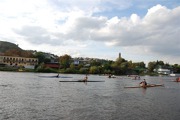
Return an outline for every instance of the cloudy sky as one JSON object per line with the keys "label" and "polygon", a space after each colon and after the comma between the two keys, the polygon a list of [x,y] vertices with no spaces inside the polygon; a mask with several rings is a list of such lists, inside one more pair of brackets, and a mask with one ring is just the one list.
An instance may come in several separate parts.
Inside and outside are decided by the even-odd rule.
{"label": "cloudy sky", "polygon": [[23,49],[30,50],[34,50],[52,53],[59,56],[61,55],[68,54],[74,57],[87,57],[100,58],[112,60],[116,60],[120,51],[123,58],[127,60],[131,60],[134,62],[139,62],[143,61],[147,63],[150,61],[162,60],[166,63],[175,64],[175,63],[180,64],[180,0],[0,0],[0,40],[5,41],[12,42],[19,45]]}

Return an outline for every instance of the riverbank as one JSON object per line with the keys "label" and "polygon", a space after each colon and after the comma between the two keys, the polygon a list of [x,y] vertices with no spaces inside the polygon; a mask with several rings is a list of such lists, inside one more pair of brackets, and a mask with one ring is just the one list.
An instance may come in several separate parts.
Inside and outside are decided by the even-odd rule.
{"label": "riverbank", "polygon": [[[66,69],[60,69],[60,70],[49,68],[43,68],[29,69],[25,68],[9,67],[0,67],[0,71],[5,71],[9,72],[7,71],[14,72],[29,72],[44,73],[55,73],[70,74],[93,74],[91,73],[87,73],[87,71],[82,71]],[[145,75],[154,76],[158,76],[161,74],[156,73],[152,72],[154,73],[142,73],[138,75],[143,76],[147,76]],[[106,73],[100,73],[103,74],[108,74]],[[129,75],[127,74],[123,74],[124,75]],[[121,74],[119,74],[119,75],[123,75]],[[96,74],[95,72],[94,74]],[[166,74],[165,76],[167,76]]]}

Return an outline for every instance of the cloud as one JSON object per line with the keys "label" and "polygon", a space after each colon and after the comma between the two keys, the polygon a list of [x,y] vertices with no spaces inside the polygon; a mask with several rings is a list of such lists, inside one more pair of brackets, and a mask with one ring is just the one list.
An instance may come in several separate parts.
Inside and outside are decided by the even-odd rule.
{"label": "cloud", "polygon": [[[53,49],[59,52],[70,51],[74,49],[74,54],[78,55],[86,49],[88,51],[96,44],[105,49],[114,52],[113,48],[120,49],[124,52],[147,56],[149,55],[166,56],[180,56],[179,50],[180,50],[179,34],[180,28],[179,24],[180,18],[180,8],[179,6],[172,8],[158,4],[149,8],[143,16],[133,12],[129,15],[123,17],[118,15],[111,17],[100,13],[112,12],[116,9],[117,14],[133,8],[135,3],[130,0],[98,0],[90,1],[79,0],[75,1],[67,0],[33,0],[29,1],[19,0],[15,1],[7,0],[0,0],[0,26],[4,29],[0,29],[0,39],[12,41],[18,44],[23,44],[31,46],[38,46],[38,49],[44,50],[43,45],[46,46],[46,50],[51,50]],[[77,45],[79,47],[73,47]],[[139,5],[144,5],[144,3]]]}
{"label": "cloud", "polygon": [[[159,5],[157,5],[148,10],[148,12],[145,17],[141,18],[134,14],[131,17],[127,18],[122,18],[118,19],[116,18],[118,22],[113,26],[113,23],[111,23],[107,26],[106,27],[107,31],[109,28],[109,33],[113,33],[109,35],[112,35],[114,39],[108,41],[109,43],[113,42],[114,44],[112,45],[121,46],[129,46],[129,47],[133,46],[137,46],[139,47],[140,45],[149,47],[150,51],[161,54],[167,54],[167,51],[172,51],[171,47],[168,46],[171,45],[177,48],[178,49],[180,49],[179,46],[178,33],[180,26],[179,27],[178,22],[180,19],[180,7],[175,8],[171,10],[166,8],[166,7]],[[163,46],[165,50],[166,49],[163,53],[163,50],[159,50],[160,46],[161,48]],[[176,52],[178,51],[173,51]]]}
{"label": "cloud", "polygon": [[[123,47],[129,48],[130,51],[133,45],[135,50],[136,46],[138,50],[138,48],[142,48],[142,51],[138,51],[137,51],[136,55],[140,52],[140,54],[147,54],[147,52],[143,52],[148,50],[148,54],[151,54],[165,56],[175,56],[180,55],[179,51],[180,49],[179,42],[178,37],[179,39],[179,33],[180,27],[178,23],[180,20],[180,7],[177,7],[173,9],[169,9],[164,6],[158,5],[156,5],[148,10],[147,14],[142,18],[135,14],[132,14],[129,18],[127,17],[122,18],[114,17],[110,19],[104,17],[103,16],[101,20],[100,17],[85,17],[87,18],[80,17],[76,19],[75,18],[74,26],[69,33],[65,34],[70,38],[68,39],[72,39],[82,41],[87,40],[100,41],[105,43],[109,45]],[[171,47],[169,46],[173,46],[173,48]]]}
{"label": "cloud", "polygon": [[34,44],[40,44],[44,43],[49,44],[56,45],[57,43],[58,38],[55,37],[54,38],[52,34],[45,29],[41,27],[37,26],[23,26],[23,28],[19,30],[18,29],[14,29],[14,32],[20,35],[20,36],[24,37],[25,40],[29,41]]}

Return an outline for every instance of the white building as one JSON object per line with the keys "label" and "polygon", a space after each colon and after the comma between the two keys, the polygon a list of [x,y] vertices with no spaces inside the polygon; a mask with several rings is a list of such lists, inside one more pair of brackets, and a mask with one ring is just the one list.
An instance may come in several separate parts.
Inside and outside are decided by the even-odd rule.
{"label": "white building", "polygon": [[170,74],[171,71],[168,69],[159,68],[158,70],[157,68],[157,72],[160,74],[162,74],[166,75]]}
{"label": "white building", "polygon": [[36,67],[34,66],[38,64],[38,58],[29,58],[21,57],[7,56],[0,56],[0,62],[1,64],[5,64],[9,66],[18,67],[22,67],[26,68],[33,69]]}

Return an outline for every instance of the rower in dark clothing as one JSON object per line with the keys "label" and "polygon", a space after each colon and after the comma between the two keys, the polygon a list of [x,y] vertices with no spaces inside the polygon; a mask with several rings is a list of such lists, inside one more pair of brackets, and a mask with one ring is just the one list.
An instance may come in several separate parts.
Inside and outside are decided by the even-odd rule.
{"label": "rower in dark clothing", "polygon": [[58,75],[56,76],[58,79],[59,75],[59,72]]}
{"label": "rower in dark clothing", "polygon": [[84,79],[85,82],[87,82],[88,78],[86,73],[86,75]]}
{"label": "rower in dark clothing", "polygon": [[112,75],[110,73],[108,77],[111,78]]}
{"label": "rower in dark clothing", "polygon": [[143,87],[147,86],[147,83],[145,79],[138,84],[141,84],[139,85]]}
{"label": "rower in dark clothing", "polygon": [[147,84],[147,83],[145,79],[144,78],[144,82],[143,80],[145,87]]}

